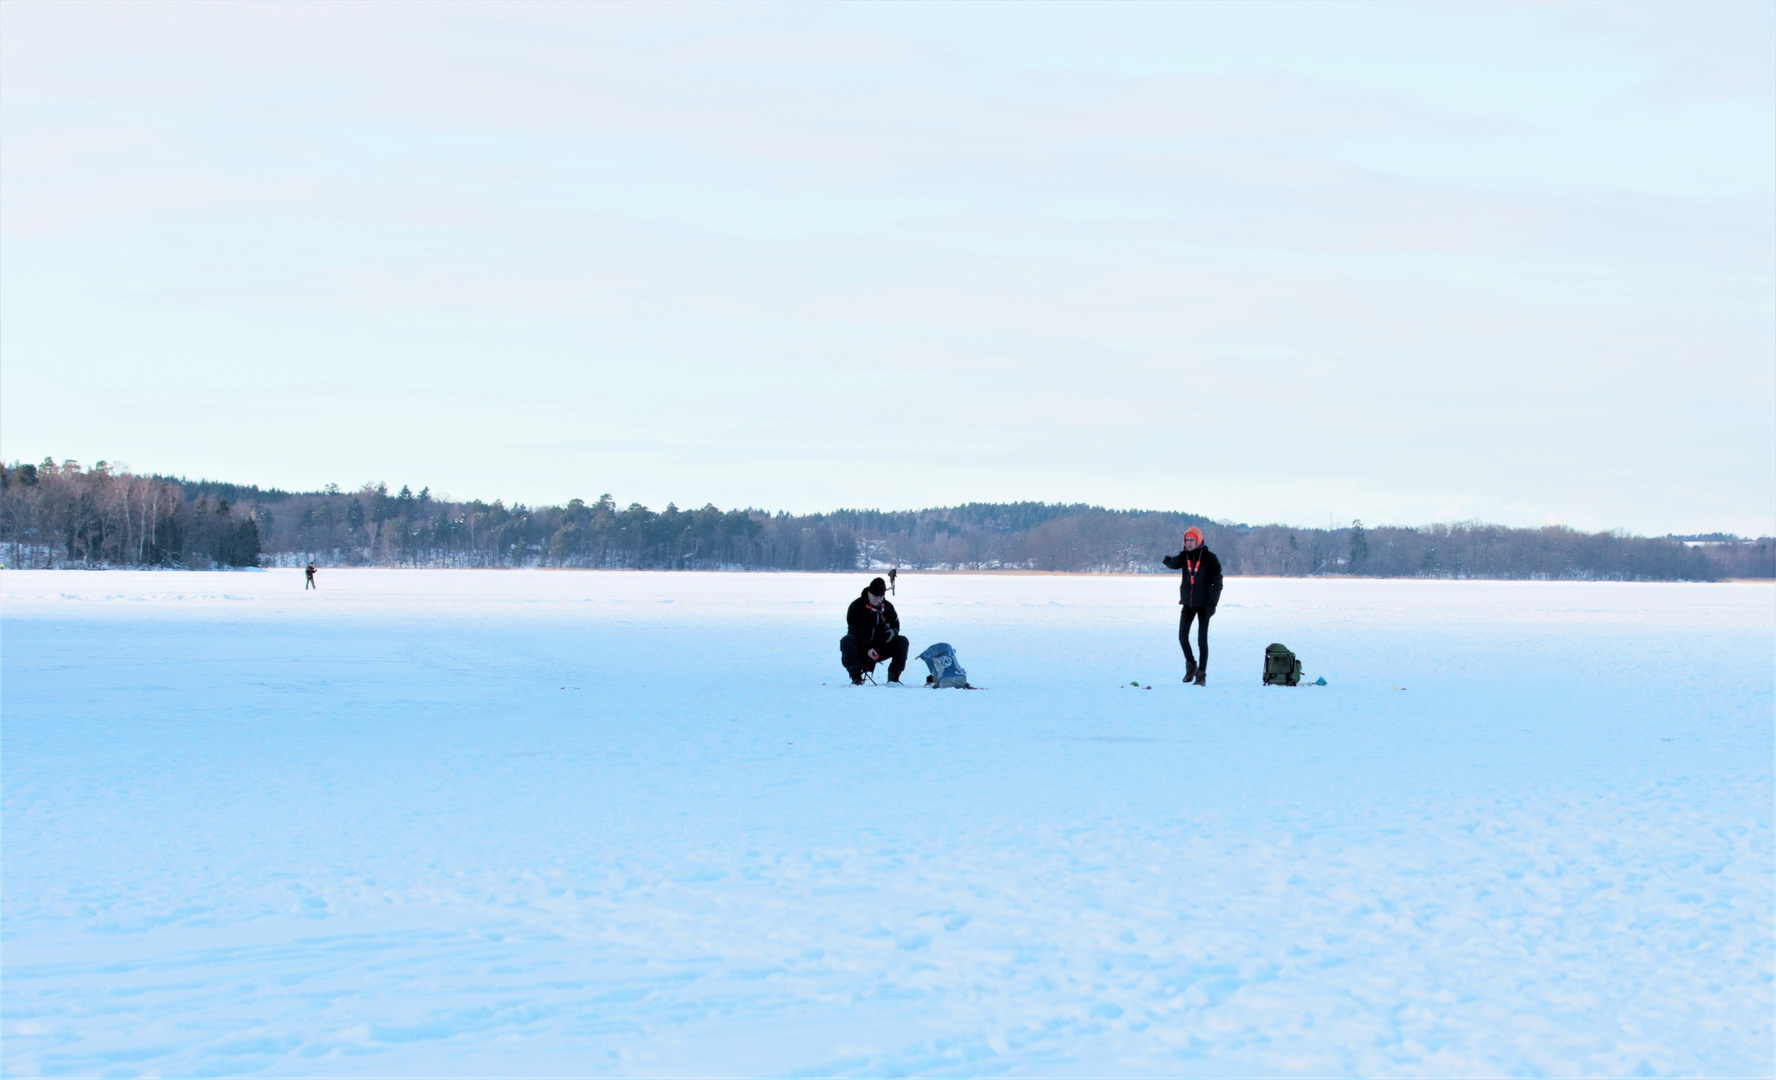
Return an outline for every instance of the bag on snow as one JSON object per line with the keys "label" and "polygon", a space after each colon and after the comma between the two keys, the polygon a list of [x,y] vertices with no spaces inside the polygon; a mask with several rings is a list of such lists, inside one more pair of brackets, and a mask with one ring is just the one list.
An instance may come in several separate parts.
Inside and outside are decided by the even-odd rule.
{"label": "bag on snow", "polygon": [[957,660],[954,650],[946,643],[938,643],[931,646],[919,655],[919,659],[923,660],[931,671],[926,682],[935,688],[955,688],[968,687],[966,673]]}
{"label": "bag on snow", "polygon": [[1271,643],[1266,650],[1262,685],[1277,685],[1294,686],[1299,685],[1302,671],[1301,662],[1291,650],[1279,643]]}

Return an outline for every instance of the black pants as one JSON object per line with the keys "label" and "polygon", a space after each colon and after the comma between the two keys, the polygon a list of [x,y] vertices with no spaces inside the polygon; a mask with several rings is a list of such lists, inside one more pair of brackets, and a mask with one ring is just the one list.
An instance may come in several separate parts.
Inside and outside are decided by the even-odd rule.
{"label": "black pants", "polygon": [[[840,640],[841,658],[846,672],[854,677],[865,671],[873,671],[877,661],[871,660],[868,654],[869,646],[862,645],[857,639],[848,634]],[[878,654],[890,660],[888,679],[898,679],[907,665],[910,647],[908,639],[903,636],[897,636],[890,644],[874,646]]]}
{"label": "black pants", "polygon": [[[1207,639],[1209,622],[1212,614],[1209,609],[1187,606],[1182,609],[1179,627],[1179,640],[1187,661],[1188,667],[1205,669],[1208,655]],[[1198,620],[1198,648],[1201,654],[1200,662],[1192,652],[1189,640],[1189,632],[1193,619]]]}

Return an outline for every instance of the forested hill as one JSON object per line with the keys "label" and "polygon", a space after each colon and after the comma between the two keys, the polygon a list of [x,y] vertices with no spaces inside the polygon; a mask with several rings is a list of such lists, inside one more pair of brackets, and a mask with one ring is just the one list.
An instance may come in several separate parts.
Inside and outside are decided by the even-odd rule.
{"label": "forested hill", "polygon": [[122,468],[45,460],[41,465],[13,463],[0,470],[0,538],[7,566],[164,566],[339,565],[848,571],[896,565],[913,569],[1019,569],[1088,572],[1161,572],[1160,558],[1177,550],[1183,528],[1198,525],[1230,574],[1634,580],[1698,580],[1776,576],[1776,544],[1770,537],[1643,537],[1551,527],[1524,529],[1472,523],[1320,529],[1232,523],[1187,513],[1107,509],[1083,504],[981,503],[913,511],[841,510],[808,516],[743,509],[620,506],[610,496],[558,506],[446,501],[405,485],[392,494],[385,484],[297,493],[246,485],[135,475]]}

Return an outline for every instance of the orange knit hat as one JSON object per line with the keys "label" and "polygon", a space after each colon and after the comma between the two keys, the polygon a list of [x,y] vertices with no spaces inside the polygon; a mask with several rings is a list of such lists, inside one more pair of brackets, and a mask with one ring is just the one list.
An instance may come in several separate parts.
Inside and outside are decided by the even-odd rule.
{"label": "orange knit hat", "polygon": [[1192,526],[1186,529],[1183,534],[1184,539],[1194,538],[1197,542],[1199,546],[1203,543],[1203,535],[1198,527]]}

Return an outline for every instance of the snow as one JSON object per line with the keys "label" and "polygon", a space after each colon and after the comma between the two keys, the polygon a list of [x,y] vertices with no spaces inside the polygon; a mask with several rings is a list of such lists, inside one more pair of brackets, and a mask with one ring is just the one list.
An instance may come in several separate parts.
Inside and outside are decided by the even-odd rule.
{"label": "snow", "polygon": [[[6,1074],[351,1075],[1771,1075],[1776,596],[1771,586],[1231,579],[1212,629],[1208,687],[1182,687],[1172,578],[902,574],[896,601],[914,649],[948,640],[981,692],[843,687],[836,638],[865,575],[324,570],[310,593],[293,570],[257,574],[21,572],[0,573],[4,856],[0,1066]],[[1326,687],[1260,688],[1263,648],[1284,641]]]}

